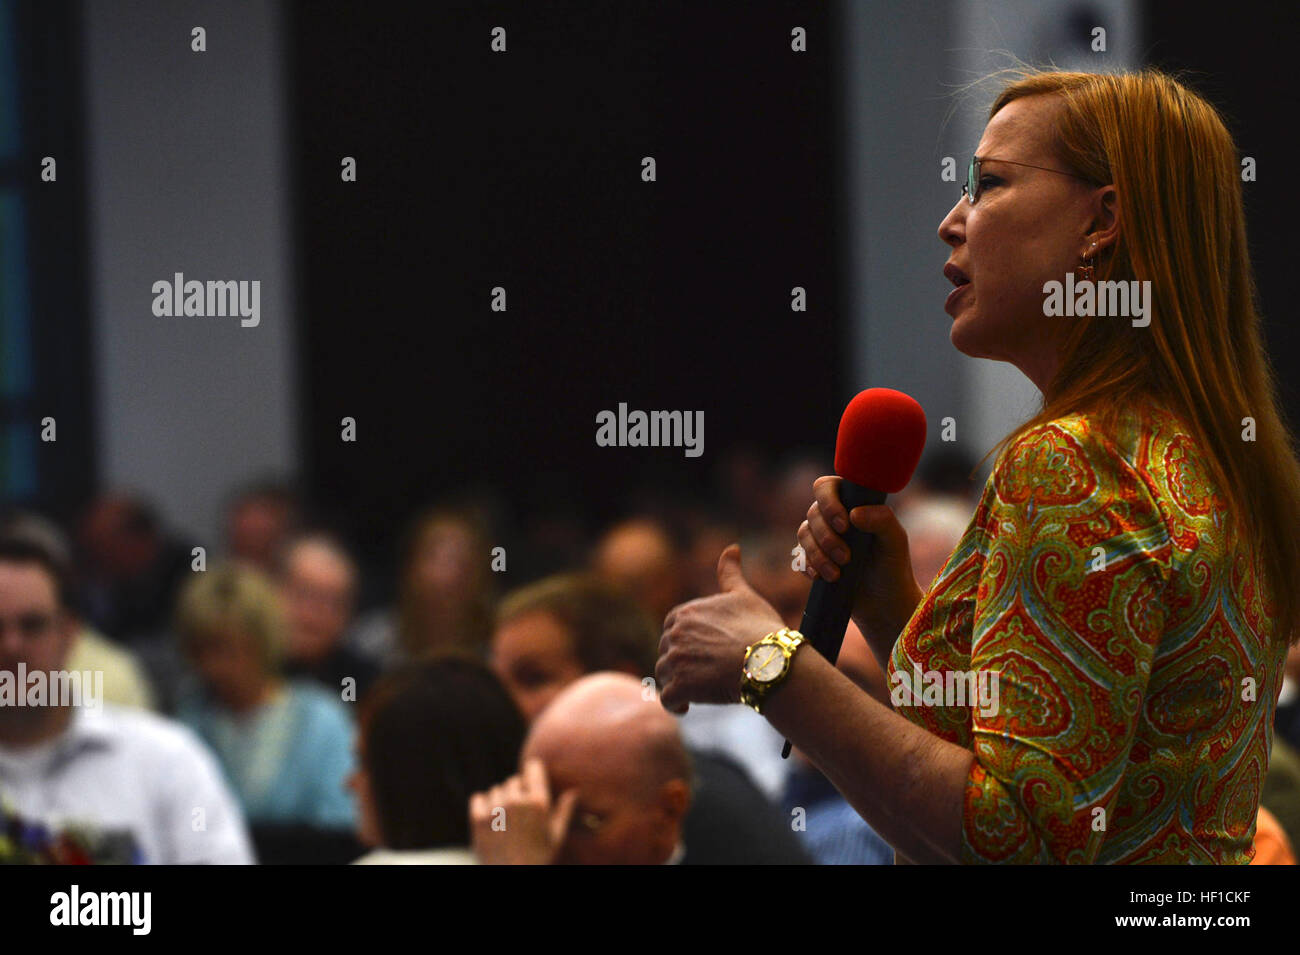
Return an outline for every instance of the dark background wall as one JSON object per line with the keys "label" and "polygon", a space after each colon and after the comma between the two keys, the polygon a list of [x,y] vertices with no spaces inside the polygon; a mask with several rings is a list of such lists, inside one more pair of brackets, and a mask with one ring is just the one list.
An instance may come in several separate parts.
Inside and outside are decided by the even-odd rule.
{"label": "dark background wall", "polygon": [[[82,100],[81,22],[73,5],[56,2],[45,6],[2,0],[0,7],[0,500],[23,500],[60,519],[93,489],[96,448],[91,370],[94,357],[88,308],[86,141]],[[55,420],[57,442],[40,441],[41,421],[48,416]],[[41,181],[42,159],[55,157],[56,181]]]}
{"label": "dark background wall", "polygon": [[[368,5],[297,5],[289,33],[297,188],[304,464],[311,488],[341,516],[370,528],[394,526],[417,505],[468,484],[491,487],[519,512],[563,501],[594,520],[614,514],[633,486],[681,494],[704,488],[724,447],[745,440],[775,447],[832,442],[840,405],[840,371],[828,346],[847,335],[836,266],[838,223],[833,126],[837,101],[826,7],[781,3],[746,4],[744,15],[691,3],[519,4],[507,17],[479,3],[438,4],[396,14]],[[681,449],[600,448],[595,444],[596,414],[623,401],[632,409],[704,410],[704,456],[687,459]],[[788,47],[791,23],[807,27],[815,52],[795,55]],[[810,291],[807,313],[790,312],[790,289],[799,284]],[[490,29],[506,24],[509,53],[489,51]],[[508,294],[508,312],[489,310],[490,289],[500,284]],[[357,157],[358,182],[340,182],[340,159]],[[339,441],[341,417],[357,418],[358,442]],[[658,182],[641,182],[641,157],[656,158]]]}
{"label": "dark background wall", "polygon": [[1249,242],[1270,351],[1293,426],[1300,421],[1300,329],[1296,325],[1293,287],[1296,271],[1295,219],[1297,207],[1295,174],[1295,117],[1300,114],[1300,94],[1290,73],[1296,57],[1296,39],[1300,34],[1300,6],[1293,4],[1246,3],[1218,10],[1212,19],[1192,14],[1188,4],[1169,0],[1148,0],[1144,7],[1148,64],[1186,74],[1185,79],[1220,109],[1242,155],[1256,158],[1258,181],[1244,184]]}
{"label": "dark background wall", "polygon": [[[1014,4],[1000,2],[686,3],[479,4],[153,3],[0,0],[8,152],[3,155],[5,320],[0,467],[5,500],[67,517],[96,488],[129,484],[155,498],[169,523],[213,541],[222,497],[237,481],[267,470],[301,473],[310,496],[336,513],[370,557],[391,555],[397,528],[420,505],[463,487],[492,485],[516,518],[547,508],[575,510],[597,525],[641,485],[679,496],[708,490],[730,443],[772,451],[829,447],[844,399],[886,374],[904,373],[974,415],[997,395],[956,373],[927,277],[943,256],[932,230],[956,186],[906,172],[969,148],[942,125],[969,48],[1003,47],[1032,60],[1045,39],[1014,40]],[[1293,85],[1286,80],[1300,9],[1264,3],[1237,4],[1207,20],[1181,3],[1153,0],[1122,9],[1141,13],[1141,59],[1176,70],[1219,105],[1260,178],[1245,186],[1253,255],[1270,346],[1293,422],[1300,419],[1297,332],[1290,317]],[[161,321],[150,314],[149,283],[179,268],[201,277],[262,279],[261,327]],[[597,448],[595,414],[625,401],[633,408],[705,411],[705,456],[688,459],[677,449]],[[1070,35],[1102,17],[1106,4],[1060,1],[1047,21]],[[38,444],[33,423],[54,408],[60,441]],[[509,27],[509,54],[492,55],[487,38],[497,21]],[[38,182],[40,156],[59,156],[58,188]],[[209,52],[191,54],[187,31],[200,22],[209,29]],[[935,119],[911,117],[898,95],[912,89]],[[911,322],[936,338],[931,350],[888,323]],[[807,27],[810,53],[789,52],[789,27]],[[339,182],[341,156],[358,157],[360,182]],[[338,441],[343,415],[359,419],[358,444]],[[789,312],[791,286],[808,288],[809,312]],[[869,121],[851,130],[845,109],[866,99]],[[658,159],[658,183],[639,181],[643,155]],[[487,307],[494,285],[509,292],[505,315]],[[889,256],[916,248],[914,272]],[[895,223],[917,236],[898,244]],[[846,179],[862,204],[849,209]]]}

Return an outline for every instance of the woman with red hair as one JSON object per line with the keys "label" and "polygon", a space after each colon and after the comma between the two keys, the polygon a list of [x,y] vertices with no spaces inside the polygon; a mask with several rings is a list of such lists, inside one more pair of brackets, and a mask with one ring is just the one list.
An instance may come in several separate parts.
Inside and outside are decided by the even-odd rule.
{"label": "woman with red hair", "polygon": [[[657,671],[665,707],[681,712],[692,702],[749,702],[813,760],[902,859],[918,862],[1245,863],[1250,860],[1284,659],[1296,632],[1300,570],[1300,477],[1291,436],[1282,422],[1253,296],[1236,147],[1219,116],[1205,100],[1162,73],[1098,74],[1026,72],[1000,92],[971,164],[962,196],[938,228],[948,249],[950,340],[963,354],[1013,363],[1043,392],[1042,410],[1005,440],[971,524],[927,592],[914,579],[905,534],[887,505],[845,511],[835,477],[820,477],[800,538],[812,574],[833,580],[849,556],[841,536],[849,522],[877,537],[853,616],[895,689],[925,674],[925,685],[895,697],[893,709],[869,697],[794,634],[745,582],[734,545],[718,565],[724,593],[678,606],[666,618]],[[1143,316],[1062,315],[1048,303],[1049,290],[1094,282],[1150,289]],[[992,675],[996,698],[976,704],[933,690],[932,673],[946,691],[953,675]]]}

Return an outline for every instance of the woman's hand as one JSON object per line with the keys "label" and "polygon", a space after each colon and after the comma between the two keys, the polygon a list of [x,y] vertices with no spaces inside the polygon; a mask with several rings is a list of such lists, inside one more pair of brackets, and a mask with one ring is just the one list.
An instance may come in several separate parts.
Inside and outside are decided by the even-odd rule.
{"label": "woman's hand", "polygon": [[818,478],[813,484],[815,499],[798,531],[798,540],[805,553],[808,576],[833,581],[839,578],[841,566],[850,560],[849,548],[840,534],[848,529],[849,521],[858,529],[875,535],[871,556],[854,600],[852,615],[879,660],[885,643],[889,649],[923,597],[912,568],[906,533],[889,506],[884,504],[856,507],[850,515],[840,500],[839,491],[842,478],[830,475]]}
{"label": "woman's hand", "polygon": [[731,544],[722,552],[716,574],[722,593],[690,601],[673,608],[665,619],[655,674],[662,705],[672,713],[685,713],[690,703],[739,703],[743,661],[748,646],[786,625],[773,607],[753,590],[743,575],[739,545]]}

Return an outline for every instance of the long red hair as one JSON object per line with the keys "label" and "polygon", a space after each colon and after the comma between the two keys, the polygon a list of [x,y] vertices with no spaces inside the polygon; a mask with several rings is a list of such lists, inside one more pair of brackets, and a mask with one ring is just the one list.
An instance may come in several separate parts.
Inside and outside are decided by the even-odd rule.
{"label": "long red hair", "polygon": [[[1236,528],[1259,562],[1271,595],[1275,637],[1294,643],[1300,611],[1300,473],[1294,440],[1281,411],[1274,374],[1266,352],[1248,250],[1238,151],[1216,108],[1171,76],[1152,69],[1131,73],[1092,73],[1019,69],[991,106],[990,118],[1013,100],[1032,95],[1059,95],[1064,107],[1057,114],[1057,140],[1064,167],[1094,183],[1116,185],[1121,226],[1119,239],[1096,263],[1097,280],[1151,281],[1151,322],[1140,330],[1112,318],[1072,319],[1057,375],[1044,392],[1042,409],[998,444],[1000,450],[1030,428],[1067,415],[1085,412],[1098,415],[1104,427],[1113,427],[1122,408],[1149,398],[1160,399],[1179,413],[1203,452],[1219,493],[1225,497]],[[1247,418],[1254,420],[1254,441],[1244,440]]]}

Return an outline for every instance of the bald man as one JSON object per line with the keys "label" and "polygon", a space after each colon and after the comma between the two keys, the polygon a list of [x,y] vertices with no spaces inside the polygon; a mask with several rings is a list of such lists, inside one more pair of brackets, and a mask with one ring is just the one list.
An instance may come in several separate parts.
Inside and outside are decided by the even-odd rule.
{"label": "bald man", "polygon": [[667,613],[683,599],[683,577],[680,557],[667,529],[650,518],[636,518],[616,525],[606,532],[594,549],[591,568],[597,575],[617,585],[635,599],[658,624]]}
{"label": "bald man", "polygon": [[585,676],[567,687],[533,723],[521,754],[522,772],[487,792],[474,794],[469,803],[474,850],[480,861],[490,864],[628,864],[651,865],[679,862],[685,855],[681,828],[691,801],[691,764],[674,718],[660,705],[654,690],[632,676],[607,672]]}

